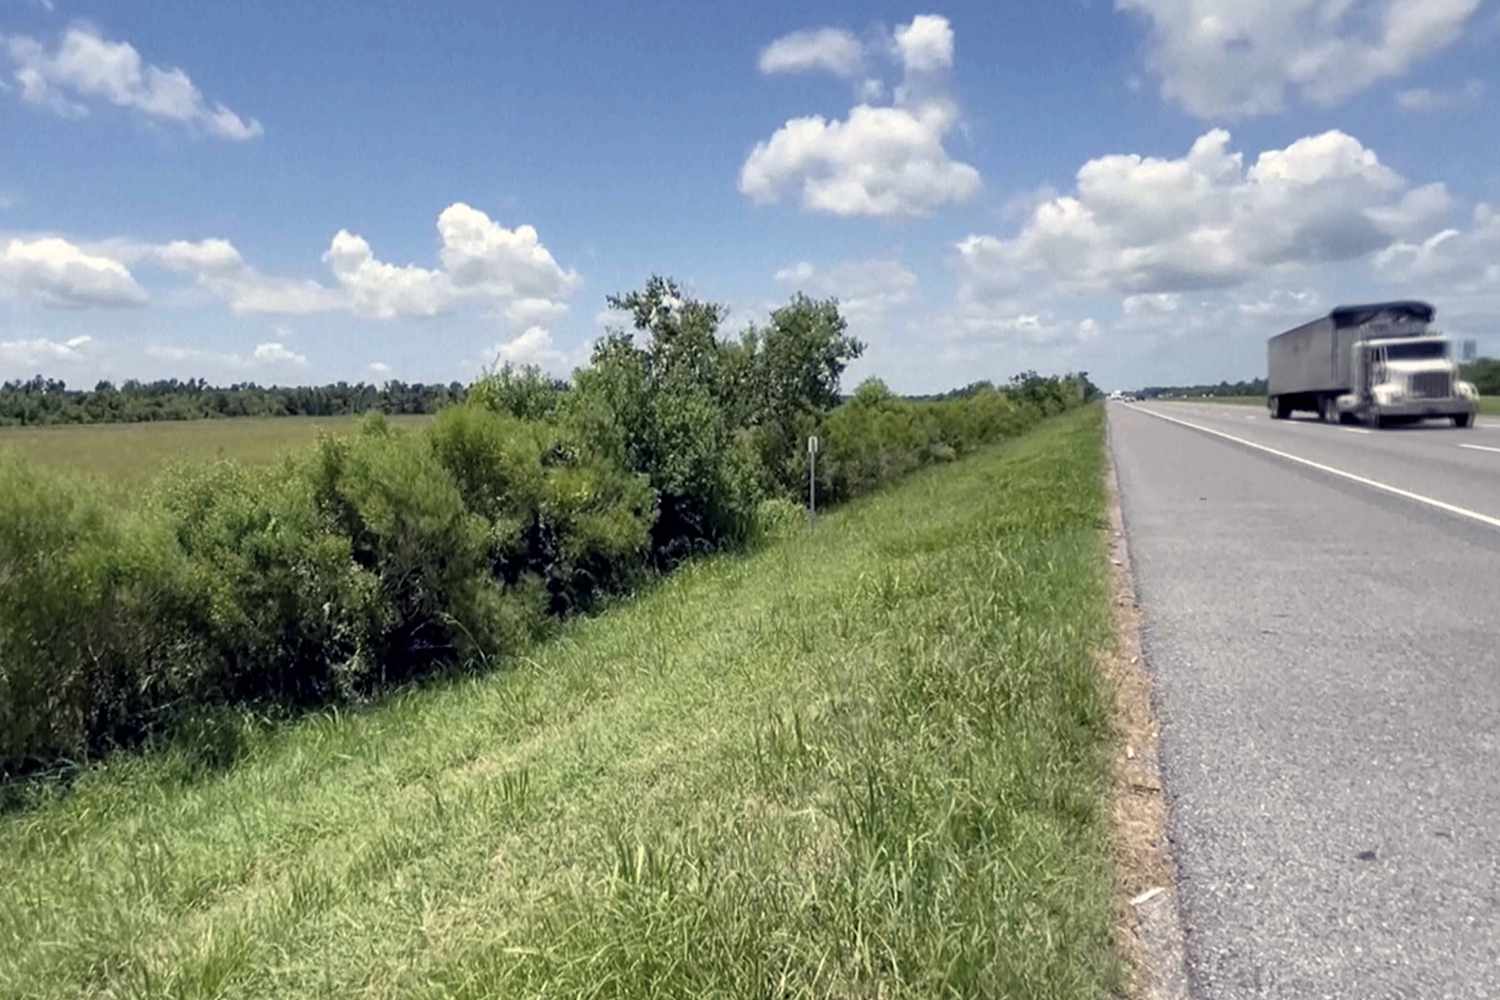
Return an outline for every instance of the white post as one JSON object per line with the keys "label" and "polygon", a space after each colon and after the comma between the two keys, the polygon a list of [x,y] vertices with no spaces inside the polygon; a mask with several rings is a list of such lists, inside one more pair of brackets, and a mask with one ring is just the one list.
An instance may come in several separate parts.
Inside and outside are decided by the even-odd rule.
{"label": "white post", "polygon": [[808,504],[810,525],[814,525],[816,518],[816,457],[819,445],[818,437],[814,435],[809,437],[808,442],[809,468],[809,500]]}

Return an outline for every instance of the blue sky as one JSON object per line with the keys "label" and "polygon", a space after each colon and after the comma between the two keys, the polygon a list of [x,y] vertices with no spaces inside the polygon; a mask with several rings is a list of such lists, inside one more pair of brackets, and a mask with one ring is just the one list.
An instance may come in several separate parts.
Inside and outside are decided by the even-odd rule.
{"label": "blue sky", "polygon": [[1259,375],[1265,336],[1342,301],[1409,294],[1435,301],[1442,327],[1500,354],[1499,12],[1493,0],[1140,0],[1011,4],[530,5],[89,3],[0,0],[0,379],[42,372],[82,386],[101,378],[178,376],[267,382],[466,379],[501,357],[569,371],[610,319],[603,298],[660,271],[731,307],[730,334],[797,290],[839,297],[870,351],[855,371],[915,392],[1034,369],[1088,369],[1107,387]]}

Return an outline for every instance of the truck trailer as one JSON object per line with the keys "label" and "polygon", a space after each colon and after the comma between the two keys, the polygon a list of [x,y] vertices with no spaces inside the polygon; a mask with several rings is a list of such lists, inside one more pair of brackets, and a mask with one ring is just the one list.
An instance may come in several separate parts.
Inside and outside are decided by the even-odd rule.
{"label": "truck trailer", "polygon": [[1461,380],[1450,342],[1430,328],[1435,314],[1434,306],[1418,300],[1339,306],[1323,317],[1284,332],[1268,340],[1268,409],[1274,419],[1286,419],[1299,410],[1313,412],[1328,422],[1363,423],[1376,427],[1431,418],[1449,418],[1456,427],[1469,427],[1478,408],[1476,387]]}

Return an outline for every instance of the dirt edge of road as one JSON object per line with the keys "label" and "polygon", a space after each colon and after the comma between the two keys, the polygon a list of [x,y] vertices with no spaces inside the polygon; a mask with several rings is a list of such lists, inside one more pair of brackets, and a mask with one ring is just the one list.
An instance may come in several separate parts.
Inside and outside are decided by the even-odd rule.
{"label": "dirt edge of road", "polygon": [[1105,445],[1113,612],[1116,643],[1100,655],[1101,665],[1113,696],[1115,724],[1119,741],[1113,761],[1111,802],[1115,872],[1116,939],[1127,968],[1128,996],[1133,1000],[1189,1000],[1183,934],[1179,915],[1176,871],[1167,834],[1167,809],[1159,760],[1159,728],[1153,706],[1151,680],[1142,651],[1141,612],[1137,603],[1112,451],[1108,438]]}

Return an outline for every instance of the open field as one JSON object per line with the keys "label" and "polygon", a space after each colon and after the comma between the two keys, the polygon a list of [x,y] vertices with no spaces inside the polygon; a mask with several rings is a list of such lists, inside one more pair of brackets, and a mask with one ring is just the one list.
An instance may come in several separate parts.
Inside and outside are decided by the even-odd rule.
{"label": "open field", "polygon": [[83,776],[71,793],[0,816],[0,996],[877,996],[1000,995],[1067,998],[1104,995],[1121,983],[1111,940],[1108,790],[1109,702],[1092,657],[1111,638],[1099,406],[1058,417],[1017,441],[937,469],[821,518],[816,530],[746,556],[693,563],[630,604],[571,625],[505,670],[406,692],[362,713],[321,714],[284,729],[225,723],[197,748],[124,756]]}
{"label": "open field", "polygon": [[[288,450],[314,442],[320,434],[350,431],[360,418],[352,416],[318,417],[290,416],[139,423],[0,428],[0,449],[11,449],[42,465],[95,475],[103,479],[128,484],[142,483],[171,461],[202,461],[231,458],[250,463],[270,462]],[[395,425],[414,426],[432,420],[429,415],[387,417]]]}
{"label": "open field", "polygon": [[1500,396],[1489,396],[1480,398],[1480,412],[1485,414],[1500,415]]}

